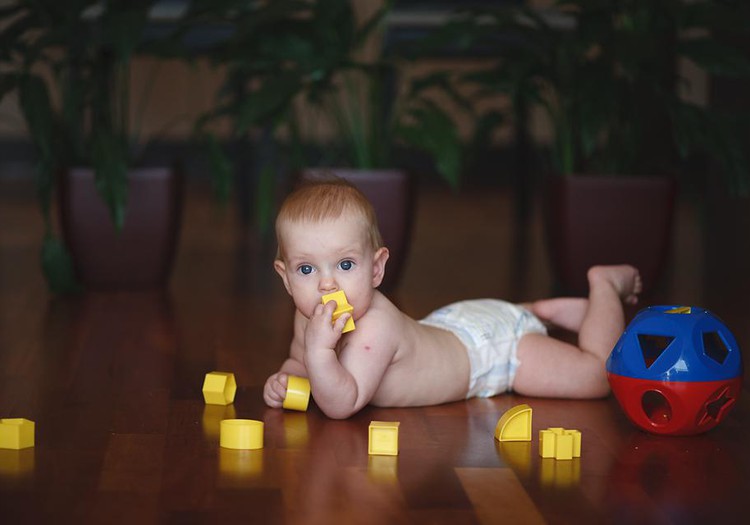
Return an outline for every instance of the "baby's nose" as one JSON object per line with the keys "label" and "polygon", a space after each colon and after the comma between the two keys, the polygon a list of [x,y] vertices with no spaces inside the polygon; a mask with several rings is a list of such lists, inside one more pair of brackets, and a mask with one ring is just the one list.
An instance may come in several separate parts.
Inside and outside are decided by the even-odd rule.
{"label": "baby's nose", "polygon": [[329,276],[325,276],[320,279],[319,284],[319,291],[323,293],[330,293],[338,290],[338,286],[336,280]]}

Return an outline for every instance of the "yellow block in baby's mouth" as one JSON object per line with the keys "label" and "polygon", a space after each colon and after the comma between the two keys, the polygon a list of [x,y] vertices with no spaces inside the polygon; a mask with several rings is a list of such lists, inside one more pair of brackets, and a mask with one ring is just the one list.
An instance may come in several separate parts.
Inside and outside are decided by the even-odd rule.
{"label": "yellow block in baby's mouth", "polygon": [[[323,295],[321,300],[324,305],[333,299],[337,305],[336,309],[333,313],[333,321],[335,322],[342,314],[347,313],[353,314],[353,307],[349,304],[343,289],[332,293]],[[355,328],[353,317],[350,317],[347,321],[342,331],[344,333],[354,330]]]}

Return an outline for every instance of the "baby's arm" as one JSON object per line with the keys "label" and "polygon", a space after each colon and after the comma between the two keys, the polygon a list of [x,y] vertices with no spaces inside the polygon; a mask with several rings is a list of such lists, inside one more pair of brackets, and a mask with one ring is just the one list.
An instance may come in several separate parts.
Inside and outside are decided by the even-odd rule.
{"label": "baby's arm", "polygon": [[342,419],[350,416],[368,404],[377,391],[383,376],[395,353],[395,347],[389,344],[390,338],[386,337],[373,338],[369,337],[380,316],[377,312],[369,311],[367,319],[359,319],[356,330],[347,335],[347,341],[337,356],[336,348],[349,315],[342,315],[334,324],[331,317],[335,307],[332,301],[324,305],[318,305],[308,323],[305,334],[304,364],[308,372],[314,399],[319,408],[328,416],[332,418]]}
{"label": "baby's arm", "polygon": [[269,407],[276,408],[281,408],[285,398],[289,375],[303,377],[307,377],[307,372],[303,360],[304,348],[303,344],[304,340],[304,318],[297,310],[294,320],[294,332],[290,348],[290,354],[278,371],[269,377],[266,382],[264,388],[264,400]]}

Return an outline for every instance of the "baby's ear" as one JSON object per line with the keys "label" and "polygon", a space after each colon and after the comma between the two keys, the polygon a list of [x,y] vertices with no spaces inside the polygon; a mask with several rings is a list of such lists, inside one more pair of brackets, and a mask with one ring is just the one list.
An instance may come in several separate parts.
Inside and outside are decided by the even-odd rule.
{"label": "baby's ear", "polygon": [[385,269],[386,263],[389,257],[389,250],[385,247],[380,247],[375,253],[373,257],[373,270],[372,287],[377,288],[381,284],[385,274]]}
{"label": "baby's ear", "polygon": [[279,259],[274,259],[274,268],[278,275],[281,277],[285,287],[289,295],[292,295],[286,272],[286,266],[283,260]]}

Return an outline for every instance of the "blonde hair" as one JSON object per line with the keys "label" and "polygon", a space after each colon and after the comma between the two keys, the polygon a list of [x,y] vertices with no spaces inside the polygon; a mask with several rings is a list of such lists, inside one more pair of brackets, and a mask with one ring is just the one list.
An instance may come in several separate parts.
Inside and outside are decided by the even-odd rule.
{"label": "blonde hair", "polygon": [[338,218],[346,211],[360,216],[364,221],[367,228],[367,234],[373,250],[379,249],[383,244],[381,235],[379,231],[376,214],[372,205],[362,192],[351,183],[344,179],[332,175],[304,181],[283,202],[276,219],[275,227],[278,246],[277,259],[283,259],[284,250],[279,227],[284,223],[317,222]]}

